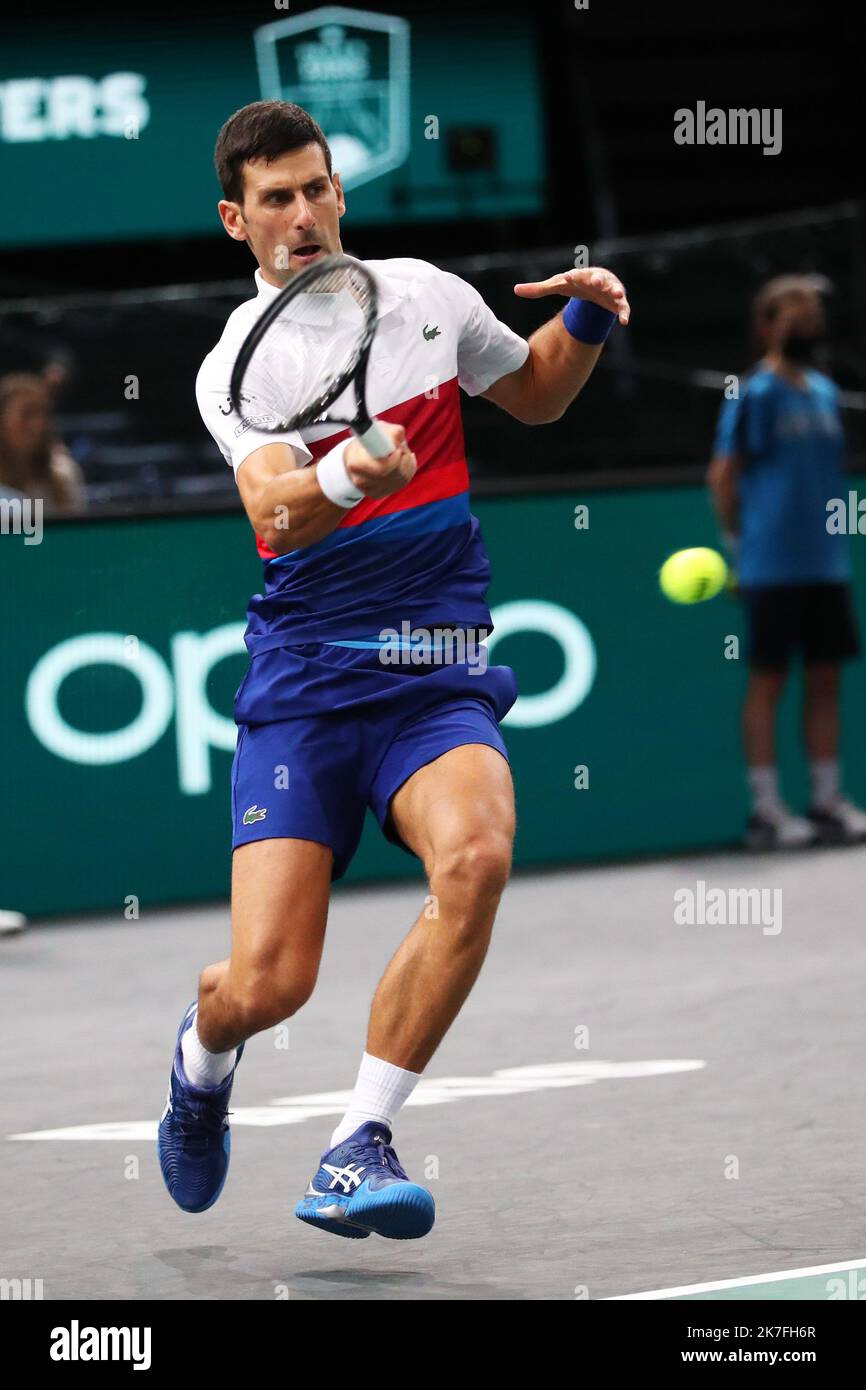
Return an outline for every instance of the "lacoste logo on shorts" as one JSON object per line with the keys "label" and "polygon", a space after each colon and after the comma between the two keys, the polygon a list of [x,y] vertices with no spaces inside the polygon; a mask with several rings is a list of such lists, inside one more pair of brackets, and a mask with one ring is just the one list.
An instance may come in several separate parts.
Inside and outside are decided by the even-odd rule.
{"label": "lacoste logo on shorts", "polygon": [[242,823],[245,825],[251,825],[266,818],[267,812],[267,808],[260,808],[255,804],[247,809],[244,814]]}

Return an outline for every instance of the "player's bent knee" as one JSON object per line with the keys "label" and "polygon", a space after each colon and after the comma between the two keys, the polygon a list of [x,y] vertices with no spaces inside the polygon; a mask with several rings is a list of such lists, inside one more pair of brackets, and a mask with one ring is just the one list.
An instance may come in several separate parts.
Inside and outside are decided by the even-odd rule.
{"label": "player's bent knee", "polygon": [[487,897],[501,893],[507,881],[511,867],[512,845],[511,836],[498,832],[487,832],[482,834],[470,835],[458,843],[449,844],[434,852],[429,869],[431,885],[453,885],[468,896],[483,895]]}
{"label": "player's bent knee", "polygon": [[313,992],[316,981],[315,973],[295,976],[287,981],[274,980],[272,973],[253,976],[241,983],[237,995],[237,1005],[247,1037],[277,1025],[298,1012],[308,1000]]}

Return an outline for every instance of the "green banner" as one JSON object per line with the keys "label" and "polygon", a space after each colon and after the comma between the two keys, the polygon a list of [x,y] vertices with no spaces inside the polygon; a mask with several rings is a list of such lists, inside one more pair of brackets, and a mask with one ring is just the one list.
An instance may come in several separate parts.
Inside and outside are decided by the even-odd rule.
{"label": "green banner", "polygon": [[348,192],[347,236],[352,225],[531,214],[541,210],[545,176],[540,88],[533,30],[527,17],[504,15],[492,24],[482,16],[419,17],[412,22],[371,9],[322,5],[297,15],[264,6],[244,17],[179,17],[160,29],[134,7],[123,12],[123,23],[99,26],[75,16],[47,27],[37,19],[7,25],[0,56],[0,165],[6,190],[0,244],[23,246],[222,233],[216,207],[221,194],[213,168],[213,150],[219,128],[236,109],[262,99],[287,99],[305,106],[322,125]]}
{"label": "green banner", "polygon": [[[180,901],[225,897],[230,879],[229,775],[235,737],[231,703],[247,662],[242,640],[246,600],[262,583],[247,520],[235,515],[48,524],[40,543],[0,531],[2,791],[0,795],[0,907],[47,915]],[[680,487],[478,500],[475,505],[493,565],[491,661],[514,666],[522,695],[504,725],[518,792],[517,865],[560,863],[695,849],[731,841],[741,834],[746,806],[738,729],[745,659],[730,657],[731,638],[743,634],[739,604],[727,594],[689,609],[671,604],[658,592],[657,569],[669,553],[686,546],[716,543],[715,526],[702,488]],[[415,861],[385,842],[369,816],[363,843],[346,882],[416,873]],[[798,691],[791,687],[783,710],[781,764],[786,793],[795,805],[805,801],[805,777],[797,743]],[[849,791],[866,800],[866,743],[849,727],[846,769]],[[844,708],[854,721],[866,702],[866,665],[861,660],[846,673]],[[858,594],[866,598],[866,547],[856,534],[851,540]]]}

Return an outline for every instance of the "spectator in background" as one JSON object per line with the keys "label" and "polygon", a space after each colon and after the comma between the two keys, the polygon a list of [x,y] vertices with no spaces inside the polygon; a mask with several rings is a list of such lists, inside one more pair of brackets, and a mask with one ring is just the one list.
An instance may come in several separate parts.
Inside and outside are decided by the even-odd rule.
{"label": "spectator in background", "polygon": [[[46,510],[62,513],[80,510],[84,502],[83,478],[77,464],[56,435],[53,419],[54,401],[66,378],[66,370],[62,363],[51,362],[42,375],[18,373],[0,377],[0,497],[42,498]],[[25,916],[18,911],[0,910],[0,939],[20,934],[27,925]]]}
{"label": "spectator in background", "polygon": [[[840,664],[860,652],[850,584],[851,570],[847,536],[828,531],[828,501],[847,496],[838,391],[834,383],[811,365],[825,332],[825,310],[815,279],[789,274],[767,282],[752,305],[754,329],[763,357],[740,385],[738,398],[723,403],[708,480],[716,511],[735,548],[738,580],[748,619],[749,680],[743,711],[743,738],[752,799],[747,841],[754,848],[796,847],[818,840],[846,844],[866,838],[866,814],[840,794]],[[800,653],[805,665],[804,739],[810,767],[811,801],[807,820],[792,814],[778,792],[775,743],[777,710],[792,659]]]}
{"label": "spectator in background", "polygon": [[83,509],[85,499],[83,475],[78,465],[57,435],[54,423],[54,405],[55,385],[38,374],[15,373],[0,378],[0,488],[7,495],[16,493],[29,498],[42,498],[47,513],[68,513]]}

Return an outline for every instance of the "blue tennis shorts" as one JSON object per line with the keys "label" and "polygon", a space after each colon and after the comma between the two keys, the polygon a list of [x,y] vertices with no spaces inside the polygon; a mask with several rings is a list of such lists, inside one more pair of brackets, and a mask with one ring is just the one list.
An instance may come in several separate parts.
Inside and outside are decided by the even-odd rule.
{"label": "blue tennis shorts", "polygon": [[[235,707],[239,731],[232,771],[233,849],[255,840],[285,837],[311,840],[330,846],[334,855],[332,879],[339,879],[346,871],[360,841],[366,809],[371,808],[388,840],[412,853],[400,839],[389,817],[390,799],[415,771],[452,749],[467,744],[485,744],[509,759],[498,723],[516,699],[516,683],[509,667],[490,667],[480,678],[456,667],[421,677],[408,675],[372,701],[363,679],[370,673],[370,658],[341,653],[337,659],[355,667],[342,670],[326,701],[316,677],[321,676],[322,650],[305,653],[314,665],[304,670],[304,681],[294,680],[299,649],[253,657],[250,675],[239,689]],[[316,692],[316,712],[310,712],[303,697],[312,676]],[[286,718],[285,693],[293,686],[298,713]],[[278,715],[260,723],[249,716]]]}

